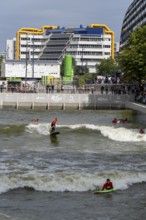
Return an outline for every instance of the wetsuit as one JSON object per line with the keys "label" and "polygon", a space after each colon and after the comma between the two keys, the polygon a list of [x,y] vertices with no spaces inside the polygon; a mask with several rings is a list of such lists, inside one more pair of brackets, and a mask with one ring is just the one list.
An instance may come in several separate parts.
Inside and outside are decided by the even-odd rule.
{"label": "wetsuit", "polygon": [[111,122],[115,124],[117,123],[117,119],[115,119]]}
{"label": "wetsuit", "polygon": [[139,132],[140,134],[144,134],[144,130],[142,128]]}
{"label": "wetsuit", "polygon": [[121,120],[123,121],[121,122],[126,123],[127,122],[127,118],[125,118]]}
{"label": "wetsuit", "polygon": [[51,124],[51,132],[54,132],[55,131],[55,127],[57,122],[57,119],[54,119]]}
{"label": "wetsuit", "polygon": [[107,182],[103,185],[102,190],[106,190],[104,189],[108,190],[113,189],[113,185],[112,182]]}

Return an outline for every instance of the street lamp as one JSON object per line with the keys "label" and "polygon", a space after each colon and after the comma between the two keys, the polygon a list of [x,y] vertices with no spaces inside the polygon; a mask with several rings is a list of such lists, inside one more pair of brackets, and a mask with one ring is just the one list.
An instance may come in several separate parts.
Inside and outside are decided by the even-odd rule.
{"label": "street lamp", "polygon": [[33,48],[32,55],[32,77],[34,80],[34,36],[33,34],[32,43],[32,48],[33,46],[32,50]]}
{"label": "street lamp", "polygon": [[27,84],[27,73],[28,59],[28,33],[26,33],[26,58],[25,62],[26,60],[25,67],[26,67],[25,70],[25,87]]}
{"label": "street lamp", "polygon": [[82,65],[82,76],[84,72],[83,69],[83,57],[84,49],[82,45],[82,59],[81,57]]}

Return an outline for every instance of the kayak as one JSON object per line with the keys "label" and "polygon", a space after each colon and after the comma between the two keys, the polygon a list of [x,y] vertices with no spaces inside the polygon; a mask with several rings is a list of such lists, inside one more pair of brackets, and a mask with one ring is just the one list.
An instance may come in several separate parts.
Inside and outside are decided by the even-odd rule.
{"label": "kayak", "polygon": [[98,190],[93,193],[95,194],[100,194],[109,193],[117,191],[117,189],[112,189],[108,190]]}

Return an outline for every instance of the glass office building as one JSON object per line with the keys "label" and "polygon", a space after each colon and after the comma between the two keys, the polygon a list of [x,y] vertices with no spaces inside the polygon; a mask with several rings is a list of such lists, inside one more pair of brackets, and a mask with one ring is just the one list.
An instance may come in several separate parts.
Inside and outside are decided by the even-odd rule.
{"label": "glass office building", "polygon": [[140,26],[146,24],[146,0],[134,0],[130,5],[127,10],[124,18],[121,31],[120,42],[120,49],[122,49],[124,47],[126,43],[128,38],[132,32]]}

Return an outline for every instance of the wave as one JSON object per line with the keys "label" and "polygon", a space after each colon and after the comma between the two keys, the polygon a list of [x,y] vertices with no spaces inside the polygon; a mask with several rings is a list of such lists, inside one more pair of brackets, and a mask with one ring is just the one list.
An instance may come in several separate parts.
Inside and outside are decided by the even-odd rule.
{"label": "wave", "polygon": [[50,125],[49,125],[45,123],[46,124],[40,124],[42,123],[38,124],[34,124],[32,123],[26,126],[26,130],[28,133],[32,133],[36,132],[43,135],[47,135],[50,134],[49,129],[50,129]]}
{"label": "wave", "polygon": [[0,134],[9,135],[21,135],[25,130],[25,126],[27,125],[7,125],[5,126],[1,126],[0,129]]}
{"label": "wave", "polygon": [[54,192],[64,192],[66,191],[75,192],[94,191],[97,187],[101,188],[106,179],[106,178],[110,178],[115,188],[120,190],[124,190],[128,188],[132,185],[138,183],[145,183],[146,181],[146,174],[141,172],[135,173],[118,171],[114,172],[104,173],[96,173],[92,174],[84,173],[60,173],[60,172],[52,174],[45,174],[47,175],[34,173],[30,175],[26,174],[21,176],[6,176],[0,177],[0,193],[2,193],[6,192],[10,190],[22,188],[39,191]]}
{"label": "wave", "polygon": [[[58,130],[59,129],[63,129],[67,128],[72,130],[87,129],[92,131],[93,130],[101,133],[104,137],[114,141],[123,142],[146,142],[146,129],[144,130],[145,134],[141,134],[139,133],[139,129],[135,129],[123,127],[108,126],[104,126],[91,124],[77,124],[73,125],[57,125]],[[33,124],[35,123],[31,123],[27,125],[10,125],[2,127],[0,127],[0,132],[1,134],[10,135],[20,135],[24,132],[33,133],[37,133],[41,135],[48,135],[50,134],[49,129],[50,131],[50,124],[46,123],[41,123]]]}
{"label": "wave", "polygon": [[[111,140],[121,142],[146,142],[146,130],[144,130],[145,134],[141,134],[139,133],[139,129],[135,129],[122,127],[106,126],[103,126],[91,124],[78,124],[74,125],[57,125],[57,128],[63,129],[64,128],[68,128],[73,130],[82,129],[87,129],[96,131],[100,132],[103,136]],[[50,129],[50,125],[48,124],[28,124],[30,125],[26,126],[26,131],[30,133],[36,132],[43,135],[47,135],[50,134],[49,129]]]}
{"label": "wave", "polygon": [[[139,129],[131,129],[122,127],[118,128],[117,128],[104,126],[100,128],[100,131],[103,136],[115,141],[124,142],[146,142],[146,134],[142,134],[139,133]],[[146,133],[146,131],[144,132]]]}

